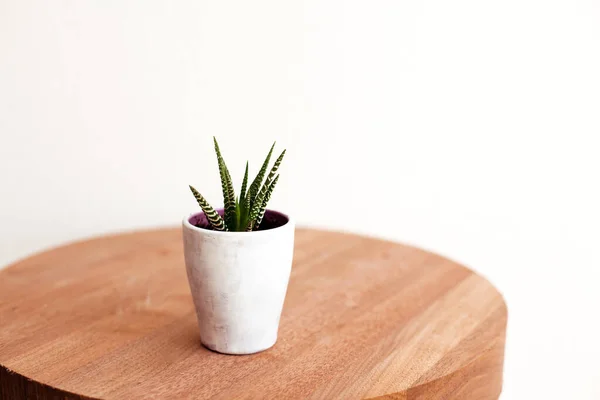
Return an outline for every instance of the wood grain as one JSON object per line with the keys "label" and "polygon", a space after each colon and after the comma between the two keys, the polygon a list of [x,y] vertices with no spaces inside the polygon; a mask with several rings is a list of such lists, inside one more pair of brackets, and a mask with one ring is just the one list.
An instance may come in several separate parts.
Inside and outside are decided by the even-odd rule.
{"label": "wood grain", "polygon": [[251,356],[228,356],[212,352],[202,347],[184,266],[180,229],[168,229],[111,236],[80,242],[32,256],[0,271],[0,398],[83,398],[138,399],[156,398],[281,399],[497,399],[501,391],[507,309],[501,295],[482,277],[446,258],[400,244],[349,234],[301,229],[297,230],[293,269],[280,326],[278,343],[271,349]]}

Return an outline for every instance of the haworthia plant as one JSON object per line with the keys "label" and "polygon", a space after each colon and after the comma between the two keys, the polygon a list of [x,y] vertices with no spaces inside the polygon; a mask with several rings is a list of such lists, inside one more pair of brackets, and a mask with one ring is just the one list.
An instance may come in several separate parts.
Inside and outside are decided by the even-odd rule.
{"label": "haworthia plant", "polygon": [[213,138],[218,163],[224,202],[224,217],[219,214],[194,187],[190,185],[190,190],[207,217],[212,229],[220,231],[249,231],[258,230],[263,219],[270,198],[279,178],[277,171],[285,154],[285,149],[278,157],[270,171],[264,183],[263,182],[274,148],[274,142],[256,177],[248,188],[248,163],[247,161],[242,185],[239,197],[235,196],[232,179],[222,155],[216,138]]}

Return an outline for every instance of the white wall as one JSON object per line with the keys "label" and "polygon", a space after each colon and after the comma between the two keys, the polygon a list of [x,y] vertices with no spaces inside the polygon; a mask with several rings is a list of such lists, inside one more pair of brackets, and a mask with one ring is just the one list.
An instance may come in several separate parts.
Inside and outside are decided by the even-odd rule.
{"label": "white wall", "polygon": [[186,186],[192,182],[215,204],[220,200],[218,175],[209,137],[216,135],[234,175],[239,181],[247,158],[256,169],[273,139],[289,150],[272,206],[292,211],[302,224],[357,231],[415,244],[457,259],[488,277],[506,296],[510,314],[503,399],[600,399],[599,291],[600,163],[598,140],[600,123],[600,3],[594,0],[422,1],[179,1],[34,1],[0,0],[0,265],[50,246],[105,232],[178,224],[182,216],[197,208]]}

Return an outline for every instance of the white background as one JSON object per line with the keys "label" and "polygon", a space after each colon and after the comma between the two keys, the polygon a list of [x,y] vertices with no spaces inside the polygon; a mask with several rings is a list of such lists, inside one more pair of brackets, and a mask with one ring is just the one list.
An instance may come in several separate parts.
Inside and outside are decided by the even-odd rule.
{"label": "white background", "polygon": [[0,266],[51,246],[101,233],[178,224],[183,215],[198,209],[186,186],[193,183],[215,204],[220,202],[218,175],[210,137],[216,134],[234,177],[239,181],[247,158],[254,172],[274,139],[289,151],[271,206],[292,212],[302,224],[361,232],[421,246],[460,261],[489,278],[505,296],[510,310],[503,399],[600,399],[600,322],[599,188],[600,78],[600,4],[597,0],[419,1],[116,1],[0,1]]}

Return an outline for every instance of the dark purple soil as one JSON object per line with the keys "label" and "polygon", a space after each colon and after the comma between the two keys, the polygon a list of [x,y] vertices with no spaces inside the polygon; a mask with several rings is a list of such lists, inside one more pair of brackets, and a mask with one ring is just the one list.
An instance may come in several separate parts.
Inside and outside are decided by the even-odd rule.
{"label": "dark purple soil", "polygon": [[[284,214],[277,212],[278,211],[267,210],[261,223],[257,231],[262,231],[277,228],[282,226],[286,224],[290,219]],[[213,230],[206,217],[203,211],[190,216],[189,220],[190,224],[199,228]],[[218,209],[217,212],[223,217],[223,209]]]}

